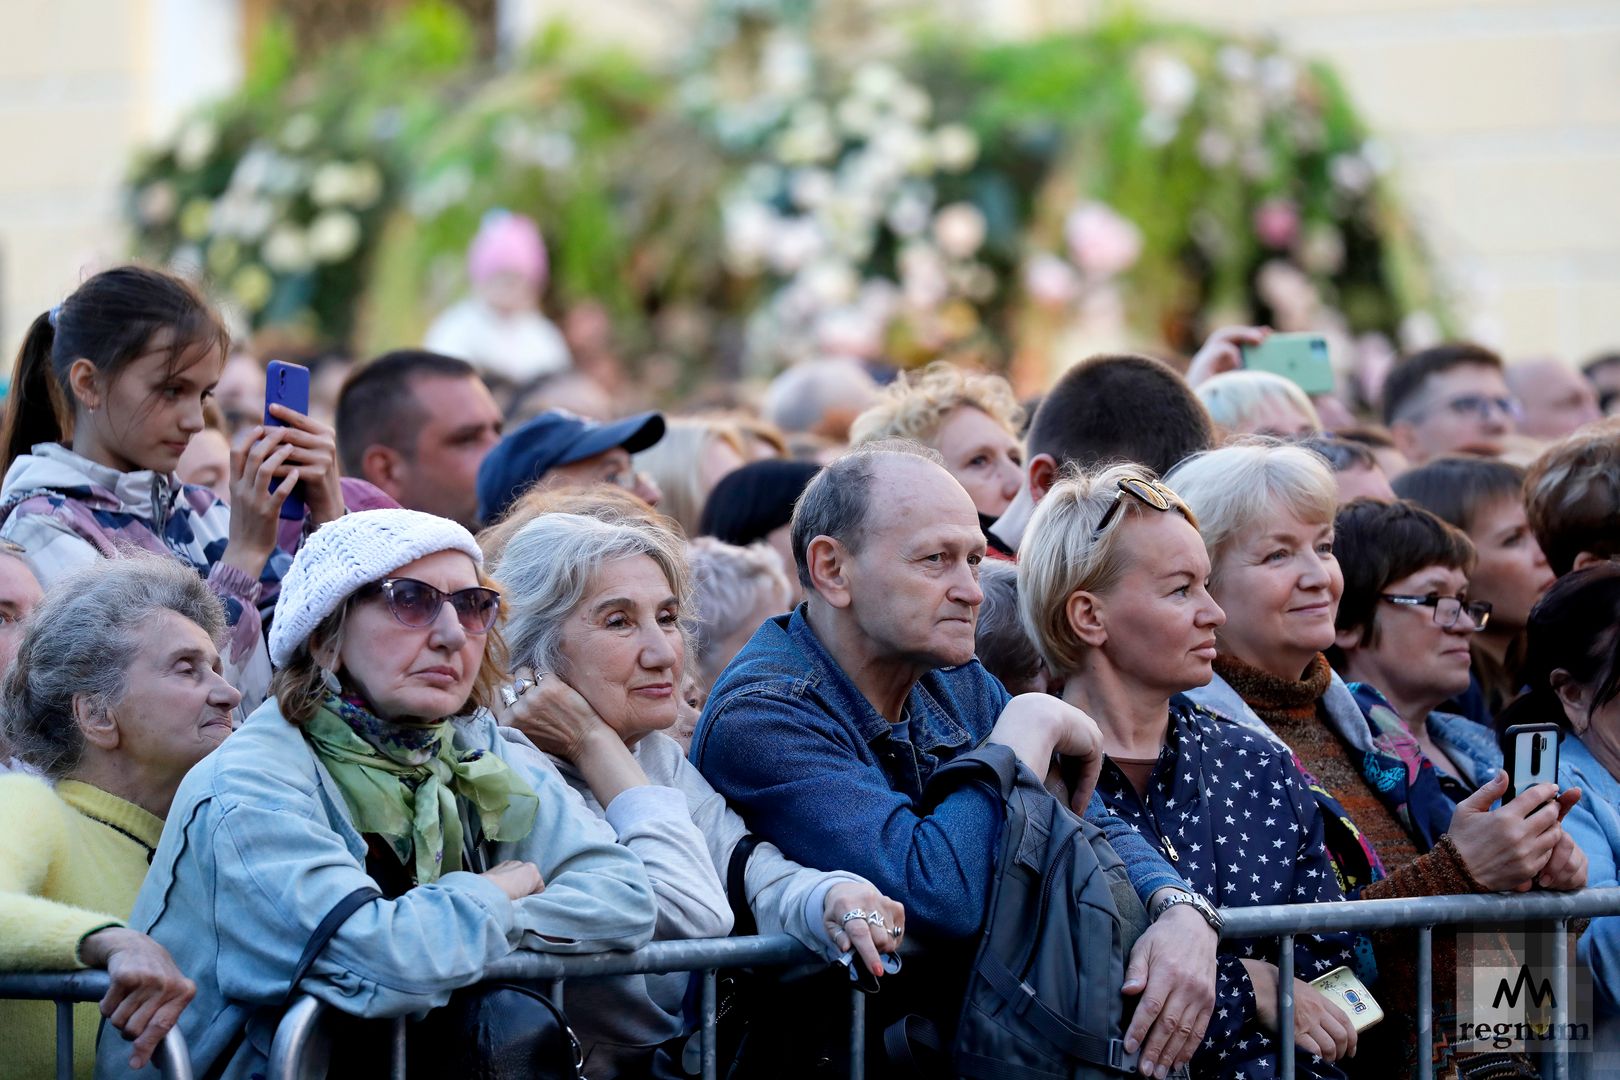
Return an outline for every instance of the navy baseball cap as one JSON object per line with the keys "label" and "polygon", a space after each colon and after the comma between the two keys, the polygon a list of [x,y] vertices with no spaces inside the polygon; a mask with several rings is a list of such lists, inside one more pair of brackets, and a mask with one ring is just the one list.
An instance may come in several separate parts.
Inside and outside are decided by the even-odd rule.
{"label": "navy baseball cap", "polygon": [[506,433],[480,464],[477,479],[480,521],[493,524],[525,490],[552,468],[575,463],[620,447],[633,454],[655,445],[665,433],[665,420],[659,412],[647,412],[609,423],[589,420],[560,409],[547,411]]}

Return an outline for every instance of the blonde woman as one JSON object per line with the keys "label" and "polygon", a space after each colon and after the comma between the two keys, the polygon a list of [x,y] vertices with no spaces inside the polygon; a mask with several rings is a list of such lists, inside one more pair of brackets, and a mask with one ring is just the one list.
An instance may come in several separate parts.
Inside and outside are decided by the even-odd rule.
{"label": "blonde woman", "polygon": [[1322,433],[1323,425],[1312,401],[1299,386],[1283,377],[1265,371],[1241,370],[1217,375],[1200,384],[1194,391],[1224,436],[1263,435],[1284,438],[1297,438]]}
{"label": "blonde woman", "polygon": [[878,402],[859,415],[851,429],[852,446],[892,438],[905,438],[939,450],[946,468],[967,490],[981,516],[993,520],[1001,515],[1018,492],[1023,479],[1024,450],[1019,435],[1025,417],[1008,381],[996,375],[963,371],[943,361],[929,365],[919,375],[903,376],[887,388]]}
{"label": "blonde woman", "polygon": [[753,459],[748,440],[735,423],[717,418],[670,418],[663,439],[634,457],[634,467],[652,477],[662,493],[659,509],[677,522],[687,535],[696,535],[704,504],[716,484],[727,475]]}

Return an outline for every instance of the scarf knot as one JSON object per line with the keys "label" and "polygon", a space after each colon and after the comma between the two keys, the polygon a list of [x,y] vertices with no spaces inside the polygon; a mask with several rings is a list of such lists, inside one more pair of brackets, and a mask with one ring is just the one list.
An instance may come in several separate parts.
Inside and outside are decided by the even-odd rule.
{"label": "scarf knot", "polygon": [[396,725],[377,716],[357,696],[326,694],[304,731],[313,749],[341,791],[358,832],[381,835],[420,885],[463,867],[463,838],[458,798],[469,803],[484,837],[513,842],[532,830],[539,799],[527,782],[501,758],[482,749],[462,750],[455,747],[449,719],[430,725]]}

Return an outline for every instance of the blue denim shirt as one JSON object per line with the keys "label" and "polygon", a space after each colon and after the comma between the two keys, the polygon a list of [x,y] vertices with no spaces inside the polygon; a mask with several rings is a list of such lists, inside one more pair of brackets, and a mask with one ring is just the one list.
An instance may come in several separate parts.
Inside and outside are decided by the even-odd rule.
{"label": "blue denim shirt", "polygon": [[[977,746],[987,737],[1011,695],[977,662],[928,672],[913,687],[905,704],[907,739],[872,706],[817,639],[801,608],[763,623],[714,686],[692,742],[691,760],[757,831],[797,862],[824,869],[838,868],[860,874],[906,906],[908,925],[943,937],[966,938],[979,933],[985,915],[1002,819],[1000,802],[983,788],[960,789],[933,807],[922,806],[922,791],[935,767]],[[1093,796],[1086,816],[1109,836],[1143,901],[1161,886],[1189,887],[1164,858]]]}

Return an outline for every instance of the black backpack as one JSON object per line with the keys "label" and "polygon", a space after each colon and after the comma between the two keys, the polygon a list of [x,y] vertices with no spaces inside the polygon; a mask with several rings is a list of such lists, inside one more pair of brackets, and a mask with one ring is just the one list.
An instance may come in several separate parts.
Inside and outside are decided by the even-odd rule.
{"label": "black backpack", "polygon": [[[970,785],[986,785],[998,794],[1006,814],[985,920],[949,1053],[950,1071],[959,1076],[995,1080],[1088,1080],[1120,1077],[1133,1072],[1137,1055],[1124,1053],[1123,1040],[1128,1014],[1121,992],[1129,950],[1149,920],[1117,854],[1102,834],[1042,787],[1006,747],[988,744],[940,767],[930,777],[923,795],[925,814],[951,793]],[[938,1075],[944,1046],[928,1022],[910,1016],[888,1030],[885,1041],[891,1060],[911,1063],[914,1071]],[[935,1069],[918,1064],[918,1051],[936,1051]]]}

